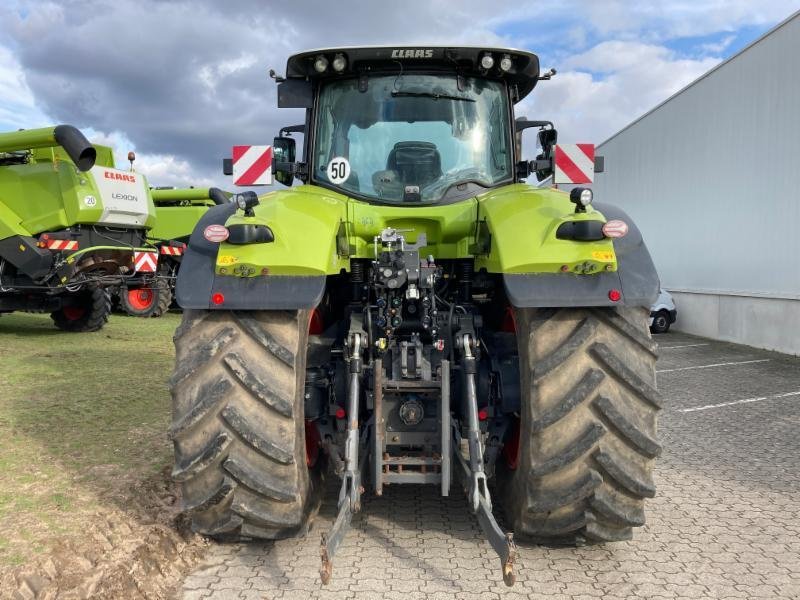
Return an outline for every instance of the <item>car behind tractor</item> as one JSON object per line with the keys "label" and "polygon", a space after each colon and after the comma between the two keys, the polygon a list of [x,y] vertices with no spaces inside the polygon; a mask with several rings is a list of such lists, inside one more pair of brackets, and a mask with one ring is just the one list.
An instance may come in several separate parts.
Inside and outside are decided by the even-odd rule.
{"label": "car behind tractor", "polygon": [[157,280],[140,281],[132,279],[113,290],[114,299],[121,309],[131,316],[146,317],[161,317],[172,305],[174,288],[183,253],[192,231],[197,223],[210,207],[227,203],[231,195],[217,188],[152,188],[151,192],[156,214],[155,224],[148,234],[149,239],[158,249],[159,255]]}
{"label": "car behind tractor", "polygon": [[110,301],[106,289],[136,276],[148,282],[155,277],[148,266],[157,255],[154,247],[146,241],[147,232],[154,224],[154,208],[145,178],[141,174],[115,169],[111,148],[91,145],[80,131],[68,125],[0,134],[0,313],[18,310],[50,312],[57,327],[70,331],[96,331],[108,320]]}
{"label": "car behind tractor", "polygon": [[[366,492],[380,496],[388,485],[433,485],[446,497],[461,487],[486,537],[499,556],[505,583],[514,584],[515,539],[576,544],[630,539],[633,528],[644,524],[644,501],[655,494],[651,469],[661,449],[655,433],[660,400],[655,388],[656,347],[647,330],[648,309],[660,286],[650,256],[633,221],[612,205],[593,205],[591,189],[568,193],[526,185],[525,178],[551,174],[556,131],[548,121],[514,120],[514,108],[543,78],[536,55],[516,50],[453,47],[403,48],[374,47],[321,50],[290,56],[285,77],[277,77],[279,107],[306,109],[305,124],[286,126],[273,144],[275,179],[289,186],[296,178],[305,185],[264,195],[240,194],[233,203],[210,208],[193,231],[176,284],[177,302],[186,310],[175,336],[177,359],[172,377],[174,470],[195,530],[222,540],[279,539],[306,533],[319,505],[327,472],[341,477],[336,520],[321,542],[321,580],[329,582],[335,555]],[[542,153],[533,161],[522,160],[520,138],[525,128],[537,128]],[[493,514],[500,503],[513,533],[502,530]],[[299,157],[291,132],[304,132],[305,145]]]}

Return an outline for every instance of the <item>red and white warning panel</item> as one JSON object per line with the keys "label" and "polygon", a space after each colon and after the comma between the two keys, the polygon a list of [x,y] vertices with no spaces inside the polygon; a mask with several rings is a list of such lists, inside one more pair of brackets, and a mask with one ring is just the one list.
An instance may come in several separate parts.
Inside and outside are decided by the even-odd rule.
{"label": "red and white warning panel", "polygon": [[164,255],[177,256],[181,256],[183,253],[183,247],[178,247],[164,245],[160,247],[160,253]]}
{"label": "red and white warning panel", "polygon": [[43,246],[50,250],[57,251],[74,251],[79,249],[79,245],[78,241],[73,240],[53,239],[43,237],[39,243],[40,248]]}
{"label": "red and white warning panel", "polygon": [[158,253],[155,251],[134,251],[134,268],[136,272],[156,272],[158,263]]}
{"label": "red and white warning panel", "polygon": [[553,183],[558,184],[584,184],[593,183],[595,162],[595,144],[579,143],[580,144],[556,144],[555,151]]}
{"label": "red and white warning panel", "polygon": [[232,152],[233,184],[241,186],[255,186],[272,184],[272,158],[273,154],[271,146],[251,146],[233,146]]}

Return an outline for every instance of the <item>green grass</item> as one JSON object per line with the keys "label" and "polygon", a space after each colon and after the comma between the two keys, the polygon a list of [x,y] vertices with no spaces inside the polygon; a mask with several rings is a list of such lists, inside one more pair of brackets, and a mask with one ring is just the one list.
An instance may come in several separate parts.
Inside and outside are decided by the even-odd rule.
{"label": "green grass", "polygon": [[94,511],[108,501],[125,504],[125,493],[158,473],[171,462],[171,447],[166,436],[170,411],[167,381],[173,362],[172,334],[181,316],[170,313],[159,319],[137,319],[114,314],[105,329],[94,333],[66,333],[55,329],[48,315],[18,314],[0,316],[0,567],[14,565],[33,555],[46,551],[62,536],[79,535]]}

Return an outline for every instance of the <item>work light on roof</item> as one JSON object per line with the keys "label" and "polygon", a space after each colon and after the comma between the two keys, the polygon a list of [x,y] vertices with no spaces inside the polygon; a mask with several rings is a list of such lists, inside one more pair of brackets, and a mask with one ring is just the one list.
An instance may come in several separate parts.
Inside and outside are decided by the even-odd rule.
{"label": "work light on roof", "polygon": [[323,55],[318,55],[314,61],[314,68],[316,72],[321,73],[326,71],[329,63],[327,58]]}
{"label": "work light on roof", "polygon": [[494,59],[492,55],[487,53],[482,56],[480,63],[481,67],[486,70],[491,69],[494,65]]}
{"label": "work light on roof", "polygon": [[347,62],[343,54],[339,53],[340,54],[336,54],[332,62],[332,67],[334,71],[338,72],[342,72],[346,68]]}
{"label": "work light on roof", "polygon": [[512,66],[512,60],[509,54],[505,54],[501,59],[499,65],[501,70],[505,72],[509,71]]}

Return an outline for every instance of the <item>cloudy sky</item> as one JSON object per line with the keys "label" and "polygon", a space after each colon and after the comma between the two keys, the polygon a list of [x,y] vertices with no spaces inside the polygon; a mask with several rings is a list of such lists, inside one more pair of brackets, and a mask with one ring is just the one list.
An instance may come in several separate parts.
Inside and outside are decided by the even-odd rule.
{"label": "cloudy sky", "polygon": [[800,0],[663,0],[659,1],[585,0],[537,1],[355,0],[270,2],[263,0],[0,0],[0,131],[68,122],[90,133],[93,141],[114,145],[120,164],[129,149],[137,151],[137,169],[147,174],[152,185],[215,185],[231,189],[230,179],[221,174],[221,157],[229,155],[231,145],[268,143],[281,127],[298,121],[298,114],[276,108],[275,87],[267,75],[270,67],[283,72],[288,55],[302,49],[350,45],[390,45],[489,44],[529,49],[539,54],[543,67],[556,67],[558,76],[540,85],[518,114],[555,121],[561,141],[600,142],[800,8]]}

